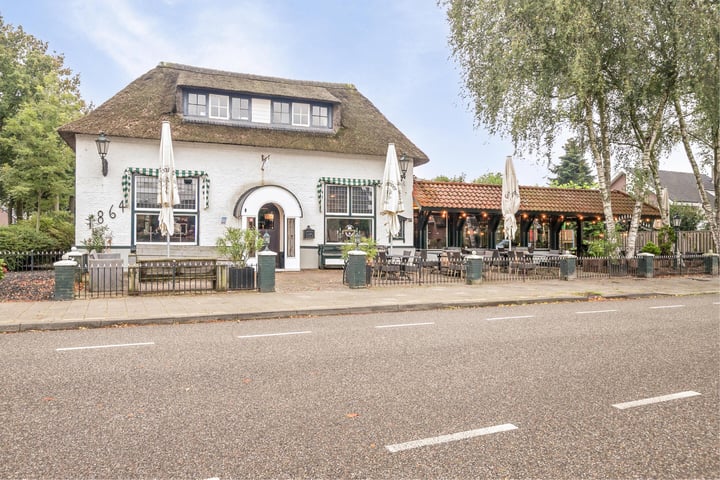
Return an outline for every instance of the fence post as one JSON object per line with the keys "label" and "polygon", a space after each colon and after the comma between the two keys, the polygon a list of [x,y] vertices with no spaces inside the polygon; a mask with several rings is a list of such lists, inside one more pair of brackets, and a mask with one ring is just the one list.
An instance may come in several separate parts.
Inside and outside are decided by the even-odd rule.
{"label": "fence post", "polygon": [[644,252],[637,255],[638,265],[637,276],[644,278],[654,278],[654,255],[650,253]]}
{"label": "fence post", "polygon": [[577,257],[573,255],[562,255],[560,259],[560,280],[575,280],[577,277],[576,265]]}
{"label": "fence post", "polygon": [[720,255],[713,253],[706,253],[702,256],[704,257],[705,270],[705,274],[714,275],[718,275],[719,271]]}
{"label": "fence post", "polygon": [[78,266],[77,262],[70,260],[61,260],[53,264],[55,272],[54,300],[72,300],[74,297],[74,284],[76,271]]}
{"label": "fence post", "polygon": [[348,262],[346,267],[347,277],[347,281],[350,288],[364,288],[367,286],[366,263],[366,252],[359,250],[353,250],[348,253]]}
{"label": "fence post", "polygon": [[482,283],[483,257],[475,254],[466,256],[466,284],[470,285]]}
{"label": "fence post", "polygon": [[140,295],[139,272],[140,266],[136,264],[128,265],[128,295]]}
{"label": "fence post", "polygon": [[216,263],[216,291],[228,291],[228,276],[229,266],[224,263]]}
{"label": "fence post", "polygon": [[275,292],[275,269],[277,253],[268,250],[258,252],[258,288],[261,293]]}

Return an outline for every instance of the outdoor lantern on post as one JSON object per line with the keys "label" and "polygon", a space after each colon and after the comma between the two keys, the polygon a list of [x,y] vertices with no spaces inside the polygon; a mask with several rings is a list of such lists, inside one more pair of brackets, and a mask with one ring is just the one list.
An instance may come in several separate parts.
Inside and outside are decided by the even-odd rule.
{"label": "outdoor lantern on post", "polygon": [[405,180],[411,159],[404,153],[403,152],[399,160],[399,165],[401,172],[401,180]]}
{"label": "outdoor lantern on post", "polygon": [[108,170],[108,163],[106,157],[108,151],[110,140],[106,136],[104,131],[101,131],[98,138],[95,141],[97,148],[97,150],[102,162],[102,170],[103,176],[107,176]]}
{"label": "outdoor lantern on post", "polygon": [[264,249],[265,251],[269,251],[270,238],[270,234],[267,232],[266,231],[263,235]]}
{"label": "outdoor lantern on post", "polygon": [[672,218],[672,225],[675,232],[675,246],[676,254],[680,255],[679,254],[679,236],[678,234],[680,229],[681,221],[681,217],[676,213]]}

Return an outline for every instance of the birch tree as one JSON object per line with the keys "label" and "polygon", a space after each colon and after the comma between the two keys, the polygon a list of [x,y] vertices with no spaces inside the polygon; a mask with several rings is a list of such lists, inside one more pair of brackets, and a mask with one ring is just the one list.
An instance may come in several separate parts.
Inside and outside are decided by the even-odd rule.
{"label": "birch tree", "polygon": [[596,170],[606,223],[607,239],[616,239],[610,192],[613,147],[617,141],[617,106],[621,100],[612,73],[622,71],[622,62],[627,61],[625,36],[630,18],[626,16],[625,2],[614,0],[583,1],[575,0],[544,1],[538,0],[447,0],[442,2],[446,7],[451,30],[450,41],[454,57],[461,69],[466,95],[474,109],[477,123],[486,127],[491,133],[509,136],[518,150],[543,153],[550,159],[558,131],[568,131],[583,139],[590,151]]}
{"label": "birch tree", "polygon": [[[679,85],[671,99],[683,148],[694,174],[702,203],[702,210],[713,236],[716,252],[720,252],[720,5],[716,2],[697,0],[678,0],[682,12],[677,25],[679,42],[677,61]],[[703,186],[701,171],[703,165],[712,172],[714,202],[711,202]]]}

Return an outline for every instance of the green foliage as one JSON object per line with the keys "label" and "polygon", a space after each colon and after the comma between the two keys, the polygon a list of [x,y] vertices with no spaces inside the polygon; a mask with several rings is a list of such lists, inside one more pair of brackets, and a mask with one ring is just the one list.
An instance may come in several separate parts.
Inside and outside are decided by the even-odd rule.
{"label": "green foliage", "polygon": [[705,218],[701,210],[695,206],[672,204],[670,207],[670,215],[671,221],[674,216],[677,215],[681,218],[680,230],[685,231],[692,231],[697,230],[699,226],[705,222]]}
{"label": "green foliage", "polygon": [[0,227],[0,250],[25,251],[69,250],[74,242],[74,227],[72,215],[68,212],[59,211],[50,213],[42,218],[39,232],[36,228],[37,223],[36,219],[21,220],[16,224]]}
{"label": "green foliage", "polygon": [[[56,240],[60,250],[69,250],[75,241],[75,229],[73,216],[70,212],[64,211],[52,211],[44,214],[40,220],[40,231],[46,233]],[[36,220],[31,217],[28,221],[28,225],[37,225]]]}
{"label": "green foliage", "polygon": [[4,260],[1,257],[0,259],[0,279],[1,281],[4,277],[7,270],[7,267]]}
{"label": "green foliage", "polygon": [[45,212],[56,209],[59,204],[67,204],[74,188],[74,155],[57,133],[57,128],[81,115],[87,109],[79,94],[79,77],[64,66],[64,56],[49,53],[47,44],[24,32],[22,27],[16,28],[4,22],[0,16],[0,201],[14,209],[18,218],[24,218],[24,207],[31,207],[36,213],[36,230],[40,231],[40,217]]}
{"label": "green foliage", "polygon": [[616,258],[620,253],[620,244],[619,237],[617,234],[614,239],[602,236],[591,241],[587,242],[587,255],[591,257],[605,257]]}
{"label": "green foliage", "polygon": [[674,229],[670,226],[666,226],[668,225],[662,227],[658,233],[658,238],[660,251],[660,255],[671,255],[673,252],[673,247],[676,240],[676,235]]}
{"label": "green foliage", "polygon": [[112,233],[107,225],[100,225],[92,228],[90,237],[82,241],[82,245],[89,251],[95,250],[97,253],[101,253],[111,246],[112,240]]}
{"label": "green foliage", "polygon": [[647,242],[647,244],[641,248],[641,253],[650,253],[655,255],[659,255],[661,254],[661,250],[659,246],[658,246],[652,242]]}
{"label": "green foliage", "polygon": [[597,188],[595,187],[585,187],[594,184],[594,177],[583,155],[579,142],[575,139],[571,139],[564,145],[565,154],[559,157],[560,161],[557,165],[550,165],[549,170],[557,176],[550,179],[551,186],[559,186],[574,185],[567,188]]}
{"label": "green foliage", "polygon": [[258,230],[254,229],[243,229],[235,227],[226,227],[225,234],[216,240],[216,247],[220,255],[227,257],[235,264],[240,267],[246,267],[249,258],[255,255],[255,252],[261,250],[264,245],[264,241]]}
{"label": "green foliage", "polygon": [[464,172],[459,175],[453,177],[449,177],[445,175],[439,175],[432,179],[432,181],[439,182],[465,182],[466,176]]}
{"label": "green foliage", "polygon": [[[362,237],[358,246],[358,249],[366,253],[366,262],[369,263],[373,261],[377,255],[378,251],[377,244],[375,240],[371,238]],[[353,242],[347,242],[342,245],[342,258],[347,261],[349,254],[349,252],[356,249],[356,244]]]}
{"label": "green foliage", "polygon": [[485,184],[502,185],[502,173],[498,172],[488,172],[473,180],[472,184],[473,183],[480,184]]}
{"label": "green foliage", "polygon": [[0,251],[4,250],[13,251],[39,251],[60,250],[65,248],[59,241],[48,234],[44,232],[39,232],[26,221],[21,223],[0,227]]}

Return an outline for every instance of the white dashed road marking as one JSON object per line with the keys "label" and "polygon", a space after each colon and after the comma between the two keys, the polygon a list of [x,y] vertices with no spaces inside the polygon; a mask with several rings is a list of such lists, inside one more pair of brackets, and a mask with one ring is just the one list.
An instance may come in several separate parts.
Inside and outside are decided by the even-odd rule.
{"label": "white dashed road marking", "polygon": [[418,326],[429,325],[433,325],[436,323],[432,322],[423,322],[421,323],[413,323],[401,324],[379,325],[374,327],[377,328],[392,328],[405,327]]}
{"label": "white dashed road marking", "polygon": [[665,306],[654,306],[649,308],[652,309],[662,309],[677,308],[681,308],[686,306],[684,305],[667,305]]}
{"label": "white dashed road marking", "polygon": [[57,348],[56,351],[67,351],[78,350],[91,349],[114,348],[125,347],[154,345],[154,342],[146,342],[144,343],[118,344],[110,345],[101,345],[91,346],[75,347]]}
{"label": "white dashed road marking", "polygon": [[514,430],[519,428],[512,424],[501,425],[445,435],[417,440],[399,444],[387,445],[386,449],[393,453],[406,450],[427,446],[445,443],[472,438],[480,436]]}
{"label": "white dashed road marking", "polygon": [[500,317],[488,318],[485,320],[490,321],[502,320],[517,319],[532,318],[535,316],[533,315],[527,315],[525,316],[518,316]]}
{"label": "white dashed road marking", "polygon": [[651,404],[692,397],[701,395],[700,393],[692,391],[686,391],[677,393],[634,401],[611,405],[614,407],[620,409],[624,409],[647,405]]}
{"label": "white dashed road marking", "polygon": [[579,311],[575,313],[577,314],[587,314],[600,313],[604,313],[617,312],[617,310],[613,309],[609,309],[611,310],[605,310],[585,311]]}
{"label": "white dashed road marking", "polygon": [[313,333],[310,331],[294,331],[293,332],[271,333],[265,334],[243,335],[236,338],[249,338],[270,337],[278,336],[293,335],[297,335]]}

